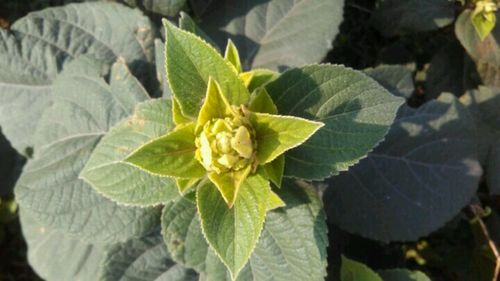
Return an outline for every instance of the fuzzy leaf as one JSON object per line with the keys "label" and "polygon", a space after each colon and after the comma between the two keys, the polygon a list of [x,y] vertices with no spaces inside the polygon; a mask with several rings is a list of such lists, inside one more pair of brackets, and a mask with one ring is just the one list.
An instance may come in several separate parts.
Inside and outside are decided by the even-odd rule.
{"label": "fuzzy leaf", "polygon": [[26,149],[33,146],[34,134],[42,114],[51,104],[52,84],[56,76],[67,63],[80,56],[89,56],[109,64],[115,62],[118,57],[123,57],[140,80],[146,82],[154,79],[153,68],[149,64],[153,59],[153,40],[155,33],[148,19],[140,12],[115,3],[103,2],[73,4],[62,7],[51,8],[31,13],[17,21],[10,28],[10,32],[0,28],[0,103],[0,124],[3,132],[19,152],[25,154]]}
{"label": "fuzzy leaf", "polygon": [[108,250],[104,258],[101,262],[102,270],[99,280],[106,281],[134,281],[138,280],[173,281],[194,281],[198,280],[195,272],[175,263],[171,258],[167,250],[159,230],[148,235],[111,246]]}
{"label": "fuzzy leaf", "polygon": [[207,90],[206,97],[202,106],[201,107],[197,120],[197,130],[207,122],[213,119],[219,118],[222,119],[231,115],[232,110],[230,105],[226,98],[225,98],[219,85],[215,80],[209,78]]}
{"label": "fuzzy leaf", "polygon": [[317,130],[323,126],[322,123],[296,117],[290,116],[272,115],[264,113],[252,113],[251,118],[256,134],[256,140],[258,144],[257,149],[257,158],[261,164],[265,164],[271,162],[284,152],[300,145],[312,136]]}
{"label": "fuzzy leaf", "polygon": [[105,253],[105,244],[94,244],[83,241],[77,236],[73,236],[49,226],[42,224],[21,210],[20,215],[20,219],[24,237],[28,247],[27,257],[30,265],[40,277],[46,280],[60,281],[75,280],[97,280],[98,275],[103,257]]}
{"label": "fuzzy leaf", "polygon": [[348,171],[330,179],[328,188],[323,196],[330,220],[344,230],[377,240],[388,241],[413,241],[438,229],[458,214],[463,207],[469,204],[477,189],[480,176],[482,172],[477,159],[475,128],[473,121],[466,109],[451,94],[444,94],[436,101],[431,101],[416,109],[405,106],[401,108],[397,119],[383,142],[363,160]]}
{"label": "fuzzy leaf", "polygon": [[293,176],[306,179],[321,179],[346,170],[363,158],[383,139],[394,119],[398,108],[403,103],[403,99],[395,97],[388,92],[372,79],[361,73],[341,66],[327,65],[315,65],[290,70],[284,73],[276,80],[270,83],[266,88],[276,105],[280,114],[297,116],[326,123],[323,127],[302,145],[288,152],[286,156],[285,176]]}
{"label": "fuzzy leaf", "polygon": [[181,110],[179,103],[175,97],[172,97],[172,108],[173,120],[176,125],[178,125],[188,123],[194,121],[194,119],[184,115]]}
{"label": "fuzzy leaf", "polygon": [[269,211],[286,206],[286,205],[283,201],[276,193],[272,191],[270,195],[270,196],[267,207],[267,211]]}
{"label": "fuzzy leaf", "polygon": [[471,20],[473,25],[481,40],[484,40],[490,33],[494,28],[496,23],[496,16],[494,12],[484,13],[477,13],[473,12],[471,16]]}
{"label": "fuzzy leaf", "polygon": [[250,257],[261,234],[267,208],[267,203],[270,193],[270,187],[268,181],[258,175],[248,177],[243,183],[240,188],[237,198],[233,207],[229,208],[221,195],[215,186],[208,182],[199,186],[197,193],[197,204],[201,219],[201,223],[204,235],[211,246],[224,263],[235,279]]}
{"label": "fuzzy leaf", "polygon": [[33,159],[27,163],[15,189],[16,199],[24,211],[48,227],[75,235],[84,240],[106,242],[116,242],[149,232],[158,218],[159,210],[152,208],[135,208],[121,207],[98,194],[91,186],[80,180],[78,176],[100,139],[111,127],[122,119],[132,114],[131,110],[139,100],[128,91],[115,93],[113,86],[108,85],[99,75],[100,68],[99,64],[86,59],[72,61],[54,83],[54,103],[45,113],[40,121],[40,126],[35,135],[36,151]]}
{"label": "fuzzy leaf", "polygon": [[381,277],[375,272],[369,268],[365,265],[356,261],[349,259],[342,255],[342,260],[340,276],[340,281],[383,281]]}
{"label": "fuzzy leaf", "polygon": [[238,105],[246,103],[249,98],[249,94],[243,83],[238,77],[236,72],[229,63],[225,61],[218,52],[201,39],[193,34],[180,29],[165,20],[164,25],[166,29],[166,64],[168,80],[173,93],[179,102],[183,113],[188,116],[193,117],[197,116],[206,92],[209,76],[218,82],[228,101],[232,104]]}
{"label": "fuzzy leaf", "polygon": [[230,63],[235,69],[237,73],[238,73],[242,72],[242,68],[238,51],[236,47],[232,41],[230,40],[229,39],[225,50],[224,59]]}
{"label": "fuzzy leaf", "polygon": [[229,36],[234,41],[240,52],[241,60],[244,69],[257,68],[268,68],[274,70],[281,70],[285,67],[290,67],[319,62],[323,59],[331,48],[331,43],[337,34],[342,18],[344,0],[280,0],[258,1],[234,0],[215,1],[210,12],[203,17],[203,27],[215,40],[220,46],[224,46]]}
{"label": "fuzzy leaf", "polygon": [[178,196],[177,190],[173,179],[153,175],[144,171],[125,162],[127,156],[144,144],[167,133],[173,126],[170,114],[171,110],[171,102],[162,98],[138,104],[136,108],[134,114],[114,127],[99,143],[95,149],[80,176],[94,187],[100,193],[116,202],[129,205],[149,206],[167,202]]}
{"label": "fuzzy leaf", "polygon": [[267,176],[271,182],[273,182],[278,188],[281,187],[281,184],[283,176],[285,164],[285,159],[284,155],[281,155],[272,161],[264,165],[263,167]]}
{"label": "fuzzy leaf", "polygon": [[143,145],[126,158],[125,161],[142,169],[154,175],[185,178],[198,178],[203,176],[207,172],[195,158],[195,151],[196,151],[194,130],[195,126],[194,122],[176,129],[170,133],[155,139]]}
{"label": "fuzzy leaf", "polygon": [[415,89],[413,78],[413,74],[411,70],[404,66],[398,65],[382,65],[374,68],[365,69],[363,72],[372,78],[379,83],[384,87],[391,93],[396,96],[402,97],[407,99],[411,97]]}
{"label": "fuzzy leaf", "polygon": [[247,87],[251,93],[252,93],[259,88],[262,87],[275,80],[279,77],[279,73],[266,69],[251,69],[253,70],[243,73],[240,74],[240,77],[244,76],[248,76],[250,81],[248,83]]}
{"label": "fuzzy leaf", "polygon": [[[179,28],[180,28],[187,31],[192,33],[198,36],[210,44],[210,46],[214,48],[219,52],[221,52],[220,51],[214,41],[201,29],[199,27],[191,17],[187,14],[183,12],[180,13],[179,24]],[[203,0],[201,1],[205,1],[207,0]]]}
{"label": "fuzzy leaf", "polygon": [[278,111],[272,99],[269,95],[265,88],[262,88],[253,93],[249,104],[249,110],[253,112],[265,113],[274,114],[278,114]]}
{"label": "fuzzy leaf", "polygon": [[234,204],[239,192],[240,188],[243,183],[247,178],[252,168],[253,167],[249,166],[239,171],[234,171],[218,174],[214,172],[209,173],[208,176],[210,180],[217,188],[221,194],[224,200],[228,205],[231,208]]}

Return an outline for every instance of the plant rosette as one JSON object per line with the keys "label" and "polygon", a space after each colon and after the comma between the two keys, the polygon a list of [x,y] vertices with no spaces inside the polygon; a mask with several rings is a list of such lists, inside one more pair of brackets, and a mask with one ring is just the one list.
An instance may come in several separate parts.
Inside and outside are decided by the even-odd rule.
{"label": "plant rosette", "polygon": [[[165,21],[167,35],[166,54],[167,77],[173,93],[173,115],[176,126],[173,131],[142,146],[129,155],[125,161],[151,174],[175,178],[179,191],[184,195],[196,189],[196,201],[202,224],[202,229],[206,239],[235,278],[248,260],[257,242],[263,227],[266,211],[284,206],[283,202],[272,190],[270,181],[279,188],[285,167],[283,153],[303,143],[322,127],[323,123],[296,117],[279,115],[275,105],[263,86],[278,75],[268,70],[242,72],[238,51],[230,40],[224,57],[217,54],[216,59],[204,69],[196,71],[208,72],[208,79],[205,83],[201,106],[197,109],[194,105],[193,96],[200,96],[199,89],[191,87],[194,77],[184,76],[177,71],[182,65],[179,58],[184,50],[176,44],[176,40],[191,40],[192,44],[202,46],[201,51],[209,53],[216,52],[213,48],[196,36],[180,29]],[[229,240],[228,231],[233,238]]]}

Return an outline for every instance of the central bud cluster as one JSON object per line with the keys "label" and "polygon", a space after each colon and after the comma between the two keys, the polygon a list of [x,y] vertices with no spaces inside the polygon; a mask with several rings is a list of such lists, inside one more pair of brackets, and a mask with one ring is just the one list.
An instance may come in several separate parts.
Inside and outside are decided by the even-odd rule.
{"label": "central bud cluster", "polygon": [[196,158],[205,168],[209,172],[215,172],[218,174],[230,171],[237,171],[247,167],[253,163],[255,158],[255,151],[256,145],[254,132],[248,121],[243,117],[228,117],[221,119],[213,119],[205,123],[199,135],[196,140]]}

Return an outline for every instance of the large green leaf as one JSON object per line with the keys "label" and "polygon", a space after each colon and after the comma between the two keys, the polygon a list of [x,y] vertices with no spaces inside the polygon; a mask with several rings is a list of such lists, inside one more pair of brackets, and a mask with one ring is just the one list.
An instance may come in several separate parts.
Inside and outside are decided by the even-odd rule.
{"label": "large green leaf", "polygon": [[171,258],[162,239],[161,235],[158,230],[141,238],[132,239],[124,243],[120,243],[113,246],[107,251],[104,258],[101,262],[102,270],[99,280],[104,281],[135,281],[139,280],[150,281],[198,281],[197,274],[193,271],[185,268],[181,265],[175,263]]}
{"label": "large green leaf", "polygon": [[289,151],[286,155],[285,175],[309,179],[321,179],[345,170],[360,160],[380,142],[386,134],[396,115],[397,110],[402,103],[403,99],[393,96],[372,79],[360,72],[340,66],[330,65],[315,65],[290,70],[284,73],[275,81],[269,84],[266,88],[275,102],[280,114],[297,116],[322,122],[326,124],[307,141],[299,147]]}
{"label": "large green leaf", "polygon": [[365,159],[348,171],[332,178],[329,182],[330,186],[325,193],[324,198],[329,220],[345,230],[373,239],[385,241],[398,240],[415,240],[436,230],[457,215],[463,207],[469,203],[477,188],[481,172],[477,157],[474,123],[467,111],[451,94],[445,94],[436,101],[431,101],[416,110],[406,106],[401,108],[398,118],[384,141]]}
{"label": "large green leaf", "polygon": [[500,88],[496,88],[480,87],[479,89],[469,91],[461,98],[461,102],[469,109],[474,119],[477,129],[477,137],[479,157],[481,163],[484,167],[489,190],[493,194],[500,194],[500,175],[498,172],[500,165],[500,114],[499,110],[500,104]]}
{"label": "large green leaf", "polygon": [[[133,107],[144,97],[135,95],[128,91],[115,92],[115,87],[106,83],[100,76],[100,65],[86,59],[73,61],[54,82],[54,103],[44,114],[40,121],[40,125],[35,135],[36,151],[33,159],[25,167],[15,189],[16,199],[25,212],[49,227],[70,233],[77,234],[80,238],[95,241],[119,241],[148,232],[158,219],[159,209],[135,208],[121,207],[100,195],[82,180],[78,179],[79,174],[99,140],[114,124],[133,113]],[[117,80],[117,76],[111,76],[111,80]]]}
{"label": "large green leaf", "polygon": [[171,101],[163,99],[159,99],[140,103],[136,108],[134,114],[111,129],[109,133],[105,135],[94,150],[91,156],[80,175],[85,180],[100,193],[114,201],[124,204],[146,206],[168,202],[179,195],[174,180],[170,178],[155,176],[125,162],[127,156],[145,143],[163,135],[173,128],[171,113]]}
{"label": "large green leaf", "polygon": [[318,62],[322,60],[330,49],[333,40],[338,32],[338,28],[342,20],[343,0],[275,0],[265,1],[225,0],[218,1],[211,6],[212,13],[206,14],[203,18],[203,27],[216,41],[222,47],[226,45],[228,36],[234,41],[239,50],[244,68],[269,68],[274,70]]}
{"label": "large green leaf", "polygon": [[39,276],[46,280],[55,281],[65,281],[69,280],[80,281],[96,280],[100,269],[101,263],[105,253],[105,244],[93,244],[83,241],[77,236],[72,236],[65,233],[50,226],[39,223],[28,214],[21,210],[20,217],[24,237],[28,246],[28,260],[31,266]]}
{"label": "large green leaf", "polygon": [[408,99],[413,93],[415,89],[412,71],[407,67],[400,65],[381,65],[374,68],[365,69],[363,72],[378,82],[390,92],[394,95]]}
{"label": "large green leaf", "polygon": [[[318,281],[323,280],[326,273],[326,249],[327,243],[325,218],[320,201],[312,189],[297,184],[291,180],[285,180],[281,189],[277,192],[287,206],[268,212],[262,234],[249,262],[240,274],[237,281],[260,281],[264,280],[275,281]],[[217,281],[230,280],[229,274],[219,259],[208,246],[201,233],[200,224],[195,204],[189,200],[183,198],[166,205],[162,220],[164,238],[173,257],[179,262],[198,271],[205,272],[203,279]]]}
{"label": "large green leaf", "polygon": [[200,215],[202,228],[204,235],[211,246],[227,267],[230,272],[233,279],[237,277],[240,271],[247,262],[254,249],[261,234],[267,209],[267,201],[270,195],[270,187],[269,182],[257,174],[247,178],[242,184],[239,190],[237,199],[231,208],[228,207],[224,199],[219,191],[211,182],[207,181],[199,186],[196,197],[197,205]]}
{"label": "large green leaf", "polygon": [[107,63],[112,63],[119,57],[123,57],[135,73],[144,81],[152,78],[152,67],[148,65],[153,58],[153,43],[154,31],[148,19],[139,12],[114,3],[97,2],[93,3],[74,4],[63,7],[52,8],[29,14],[12,25],[10,31],[0,30],[0,70],[0,125],[4,133],[19,152],[24,153],[27,147],[33,146],[33,133],[43,112],[51,103],[51,85],[56,75],[66,63],[81,55],[87,55]]}
{"label": "large green leaf", "polygon": [[231,104],[239,105],[247,102],[249,98],[249,94],[243,83],[238,77],[236,72],[230,64],[224,60],[218,52],[197,36],[174,26],[164,19],[164,25],[166,29],[166,65],[168,80],[170,86],[173,93],[179,102],[183,113],[191,117],[196,117],[201,106],[206,93],[209,77],[218,82],[223,93]]}
{"label": "large green leaf", "polygon": [[455,17],[455,5],[453,1],[443,0],[383,0],[378,8],[373,12],[372,19],[375,26],[384,36],[393,36],[407,32],[420,32],[434,30],[443,27],[452,23]]}

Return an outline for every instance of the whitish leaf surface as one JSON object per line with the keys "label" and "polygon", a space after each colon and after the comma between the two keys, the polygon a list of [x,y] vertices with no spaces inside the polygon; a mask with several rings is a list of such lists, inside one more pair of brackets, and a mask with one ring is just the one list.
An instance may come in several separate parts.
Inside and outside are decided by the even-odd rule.
{"label": "whitish leaf surface", "polygon": [[40,277],[46,280],[57,281],[63,281],[72,280],[79,281],[96,280],[105,251],[105,245],[101,244],[92,244],[83,241],[77,236],[72,236],[47,225],[41,224],[21,210],[20,214],[20,218],[24,237],[28,247],[28,260],[31,266]]}
{"label": "whitish leaf surface", "polygon": [[102,136],[117,122],[133,113],[132,108],[141,99],[127,91],[114,92],[114,87],[106,83],[99,75],[99,65],[86,59],[76,61],[66,66],[66,70],[54,82],[54,103],[44,114],[40,122],[40,126],[35,135],[35,141],[38,148],[35,152],[34,158],[25,167],[16,187],[16,199],[25,211],[48,227],[79,235],[81,239],[116,242],[148,232],[158,219],[159,209],[131,208],[121,207],[100,195],[86,183],[78,177],[90,155]]}
{"label": "whitish leaf surface", "polygon": [[106,281],[194,281],[198,279],[195,272],[175,263],[171,258],[167,250],[159,231],[156,231],[143,237],[129,240],[124,243],[120,243],[113,246],[107,251],[102,262],[102,271],[99,280]]}
{"label": "whitish leaf surface", "polygon": [[166,31],[166,65],[168,81],[172,91],[179,103],[184,114],[191,117],[196,117],[201,106],[206,93],[209,77],[218,82],[223,93],[231,104],[239,105],[247,102],[249,98],[249,94],[243,83],[238,77],[236,72],[230,64],[223,59],[221,55],[204,41],[192,33],[182,30],[174,26],[164,19],[164,24]]}
{"label": "whitish leaf surface", "polygon": [[372,18],[375,27],[385,36],[393,36],[407,32],[420,32],[434,30],[443,27],[452,23],[455,16],[455,5],[452,1],[444,0],[384,0],[374,12]]}
{"label": "whitish leaf surface", "polygon": [[139,12],[114,3],[95,2],[69,5],[63,7],[51,8],[29,14],[12,25],[10,31],[0,30],[0,110],[0,127],[17,150],[24,153],[26,148],[33,146],[33,133],[43,112],[50,104],[51,85],[56,75],[66,63],[81,55],[87,55],[107,63],[111,63],[121,56],[142,80],[148,80],[152,73],[152,68],[146,64],[153,59],[153,41],[154,33],[148,19]]}
{"label": "whitish leaf surface", "polygon": [[481,87],[477,90],[468,91],[460,100],[469,109],[474,119],[477,129],[477,137],[479,157],[481,163],[484,167],[489,190],[494,194],[500,194],[500,174],[498,173],[500,166],[500,114],[499,110],[500,104],[500,88],[495,88]]}
{"label": "whitish leaf surface", "polygon": [[[455,33],[460,42],[477,64],[478,63],[486,63],[500,69],[500,25],[497,24],[491,33],[483,40],[478,35],[470,19],[472,11],[470,10],[466,10],[460,14],[455,25]],[[500,18],[500,10],[496,14],[497,18]]]}
{"label": "whitish leaf surface", "polygon": [[[281,189],[276,192],[283,200],[287,206],[272,211],[267,214],[263,231],[249,262],[240,274],[237,281],[282,281],[323,280],[326,273],[326,253],[327,241],[325,218],[320,201],[315,193],[310,189],[297,184],[291,180],[285,180]],[[167,205],[162,220],[162,226],[165,240],[173,257],[177,257],[177,261],[206,273],[203,280],[230,280],[229,273],[212,250],[208,249],[208,245],[201,235],[199,220],[194,203],[185,198]]]}
{"label": "whitish leaf surface", "polygon": [[106,197],[121,204],[145,206],[155,205],[166,202],[178,196],[177,190],[174,179],[156,176],[131,165],[124,161],[128,155],[144,144],[167,133],[174,127],[171,116],[171,101],[164,99],[158,99],[140,103],[136,108],[134,114],[114,127],[110,131],[97,145],[80,176],[89,183],[100,193]]}
{"label": "whitish leaf surface", "polygon": [[404,269],[392,269],[390,270],[382,270],[378,272],[384,281],[430,281],[432,280],[423,273],[419,271],[411,271]]}
{"label": "whitish leaf surface", "polygon": [[265,87],[273,99],[280,114],[297,116],[326,123],[323,127],[302,145],[290,151],[286,155],[285,175],[308,179],[320,179],[337,174],[360,160],[382,140],[396,116],[396,111],[404,100],[392,95],[372,79],[360,72],[340,66],[328,65],[315,65],[290,70],[284,73],[276,80]]}
{"label": "whitish leaf surface", "polygon": [[214,38],[220,47],[225,47],[228,37],[234,41],[240,52],[242,63],[245,69],[262,67],[277,70],[286,67],[291,67],[320,62],[331,48],[333,40],[338,32],[338,27],[342,21],[343,6],[344,0],[280,0],[262,1],[226,0],[215,2],[211,8],[213,12],[205,15],[202,22],[204,28],[210,36]]}
{"label": "whitish leaf surface", "polygon": [[415,90],[412,71],[405,66],[397,65],[382,65],[374,68],[365,69],[363,72],[375,80],[393,94],[393,95],[409,99]]}
{"label": "whitish leaf surface", "polygon": [[406,106],[401,109],[397,120],[386,137],[385,141],[357,165],[330,180],[330,186],[324,194],[329,220],[346,230],[370,238],[384,241],[399,240],[415,240],[436,230],[457,215],[461,209],[469,203],[477,188],[481,171],[477,158],[474,122],[467,111],[452,95],[446,94],[436,101],[428,102],[416,110]]}

